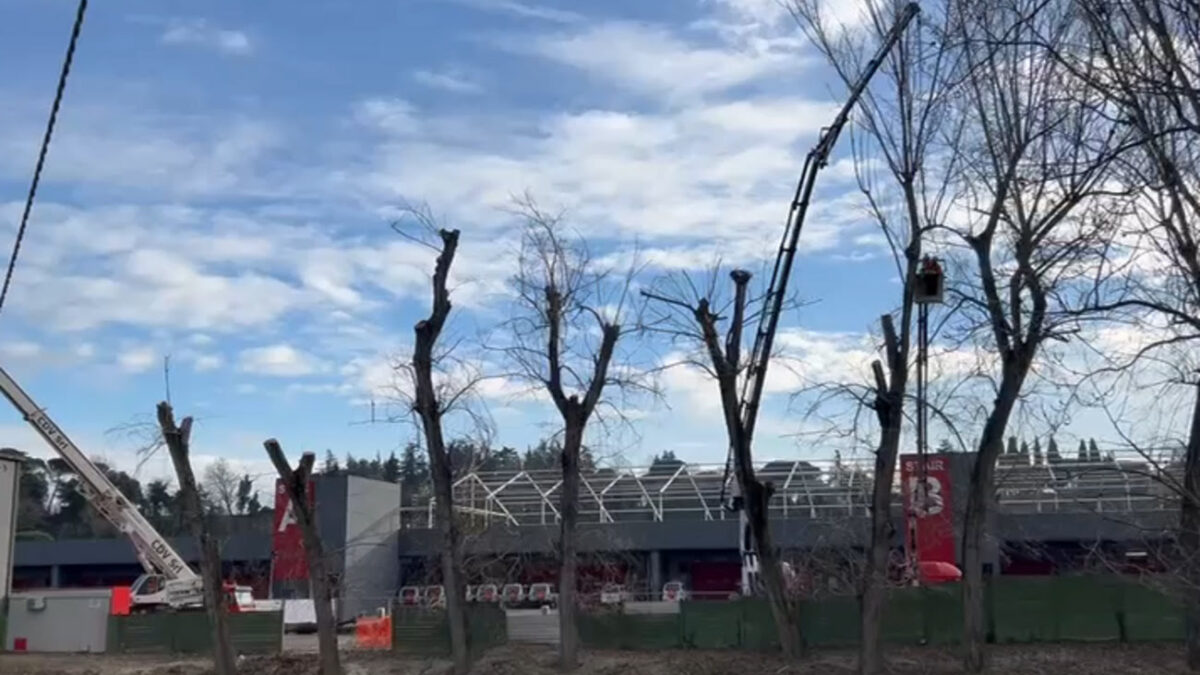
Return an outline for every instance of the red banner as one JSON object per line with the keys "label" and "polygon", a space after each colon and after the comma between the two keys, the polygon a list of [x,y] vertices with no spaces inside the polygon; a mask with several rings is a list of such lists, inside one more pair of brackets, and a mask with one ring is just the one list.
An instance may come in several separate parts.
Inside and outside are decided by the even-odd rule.
{"label": "red banner", "polygon": [[[293,504],[282,481],[277,479],[275,489],[275,494],[272,541],[272,582],[281,581],[306,580],[308,576],[308,569],[304,550],[302,533]],[[312,506],[315,489],[311,481],[309,487],[310,506]]]}
{"label": "red banner", "polygon": [[906,517],[906,548],[910,562],[923,569],[936,562],[956,564],[956,539],[954,530],[949,463],[945,455],[926,455],[925,469],[922,473],[918,454],[901,455],[901,477]]}

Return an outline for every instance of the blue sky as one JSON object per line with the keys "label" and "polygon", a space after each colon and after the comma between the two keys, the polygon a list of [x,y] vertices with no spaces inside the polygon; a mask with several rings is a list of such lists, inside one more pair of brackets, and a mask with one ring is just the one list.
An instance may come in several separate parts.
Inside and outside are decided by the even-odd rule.
{"label": "blue sky", "polygon": [[[10,301],[0,318],[0,358],[86,451],[130,464],[130,443],[105,431],[151,411],[163,394],[162,357],[171,355],[173,400],[179,412],[197,416],[196,453],[202,463],[220,455],[255,473],[267,472],[260,441],[277,435],[288,450],[385,455],[414,435],[408,426],[360,424],[389,381],[388,356],[402,353],[426,304],[431,256],[387,227],[402,202],[426,202],[445,222],[463,230],[454,329],[467,336],[502,317],[518,228],[508,210],[512,195],[528,191],[543,205],[560,209],[600,256],[617,258],[637,246],[650,264],[645,281],[667,272],[703,269],[718,259],[757,270],[772,256],[802,160],[842,93],[774,0],[617,1],[597,3],[501,0],[308,1],[304,2],[95,2],[91,7]],[[776,379],[760,428],[760,456],[831,455],[787,436],[804,425],[786,393],[806,382],[864,376],[873,348],[867,330],[895,301],[896,287],[873,227],[859,209],[844,148],[822,179],[819,202],[808,222],[794,286],[811,304],[785,318],[786,341],[802,366]],[[0,0],[0,24],[9,27],[0,49],[0,121],[0,226],[11,241],[76,3],[68,0]],[[693,461],[721,461],[725,455],[712,384],[681,370],[664,376],[664,401],[641,404],[632,432],[599,442],[636,464],[667,448]],[[553,431],[554,418],[543,404],[498,385],[486,400],[496,422],[496,442],[522,447]],[[6,444],[42,452],[14,412],[4,408],[0,416]],[[145,476],[168,472],[165,458],[144,465]]]}

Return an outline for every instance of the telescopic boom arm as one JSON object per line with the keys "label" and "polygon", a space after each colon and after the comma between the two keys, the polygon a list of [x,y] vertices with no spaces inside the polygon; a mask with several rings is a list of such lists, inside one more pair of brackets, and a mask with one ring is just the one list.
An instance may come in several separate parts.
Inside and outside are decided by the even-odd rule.
{"label": "telescopic boom arm", "polygon": [[[895,46],[912,20],[920,12],[917,3],[912,1],[902,9],[896,21],[851,88],[848,98],[829,127],[823,129],[816,144],[807,155],[788,214],[787,221],[764,302],[764,310],[760,316],[741,394],[739,409],[745,445],[750,446],[761,401],[766,374],[801,231],[810,204],[818,173],[826,166],[833,148],[854,107],[884,60]],[[742,591],[748,594],[756,592],[758,573],[758,553],[755,549],[745,506],[739,497],[735,497],[730,508],[740,511],[739,549],[742,557]],[[722,483],[722,500],[728,479],[730,462],[735,460],[732,445],[726,463],[726,476]],[[736,489],[735,495],[740,494],[740,484],[735,481]]]}
{"label": "telescopic boom arm", "polygon": [[760,317],[753,348],[747,366],[747,376],[743,385],[740,410],[747,444],[752,437],[761,400],[768,364],[801,231],[819,172],[826,166],[832,150],[854,107],[886,57],[894,47],[911,21],[920,11],[917,2],[906,5],[851,89],[847,100],[829,127],[823,129],[817,142],[807,156],[789,212],[784,233],[764,302],[765,310]]}
{"label": "telescopic boom arm", "polygon": [[148,573],[158,573],[170,580],[192,581],[199,578],[166,540],[124,496],[99,468],[89,459],[21,388],[4,369],[0,367],[0,391],[71,468],[80,480],[85,498],[111,523],[131,540],[141,563]]}

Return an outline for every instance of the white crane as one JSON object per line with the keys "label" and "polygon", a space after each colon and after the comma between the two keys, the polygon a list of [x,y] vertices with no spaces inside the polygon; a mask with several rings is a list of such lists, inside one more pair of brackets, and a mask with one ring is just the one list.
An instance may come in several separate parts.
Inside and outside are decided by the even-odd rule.
{"label": "white crane", "polygon": [[[108,478],[67,436],[26,393],[4,369],[0,367],[0,390],[34,428],[63,459],[80,480],[81,491],[90,504],[131,541],[145,571],[131,587],[132,605],[139,610],[169,607],[176,609],[203,606],[203,585],[201,577],[191,569],[180,555]],[[232,586],[227,589],[233,593],[233,608],[254,603],[248,586]]]}
{"label": "white crane", "polygon": [[[916,2],[910,2],[901,9],[896,22],[884,37],[879,47],[853,85],[846,101],[829,127],[823,129],[817,142],[807,156],[789,212],[783,236],[764,301],[764,310],[760,316],[741,394],[740,411],[746,442],[752,438],[772,348],[802,227],[805,219],[819,172],[826,166],[832,150],[853,109],[884,60],[900,39],[909,24],[921,10]],[[758,558],[750,533],[749,523],[740,495],[735,494],[732,507],[740,512],[739,548],[742,556],[742,593],[753,594],[758,586]],[[729,462],[727,458],[726,479],[728,479]],[[785,577],[791,570],[785,569]]]}

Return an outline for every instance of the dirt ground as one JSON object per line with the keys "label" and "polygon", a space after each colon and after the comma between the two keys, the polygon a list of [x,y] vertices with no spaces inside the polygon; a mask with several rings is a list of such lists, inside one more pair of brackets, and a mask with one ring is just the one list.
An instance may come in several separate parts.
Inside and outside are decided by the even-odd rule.
{"label": "dirt ground", "polygon": [[[851,652],[816,652],[800,663],[788,664],[775,656],[733,652],[666,651],[662,652],[588,652],[577,675],[754,675],[760,673],[784,675],[822,675],[854,672],[855,655]],[[1144,645],[999,646],[991,648],[991,672],[1007,675],[1125,675],[1131,673],[1184,673],[1180,644]],[[209,675],[211,665],[203,660],[101,655],[57,655],[1,654],[0,675]],[[548,647],[512,645],[486,653],[471,671],[478,675],[548,675],[555,672],[553,650]],[[388,653],[346,652],[343,661],[347,675],[441,675],[449,670],[445,661],[406,658]],[[906,674],[947,674],[961,672],[954,651],[927,649],[891,649],[891,672]],[[240,660],[240,672],[249,675],[316,675],[316,660],[313,654],[292,653],[274,657],[250,657]]]}

